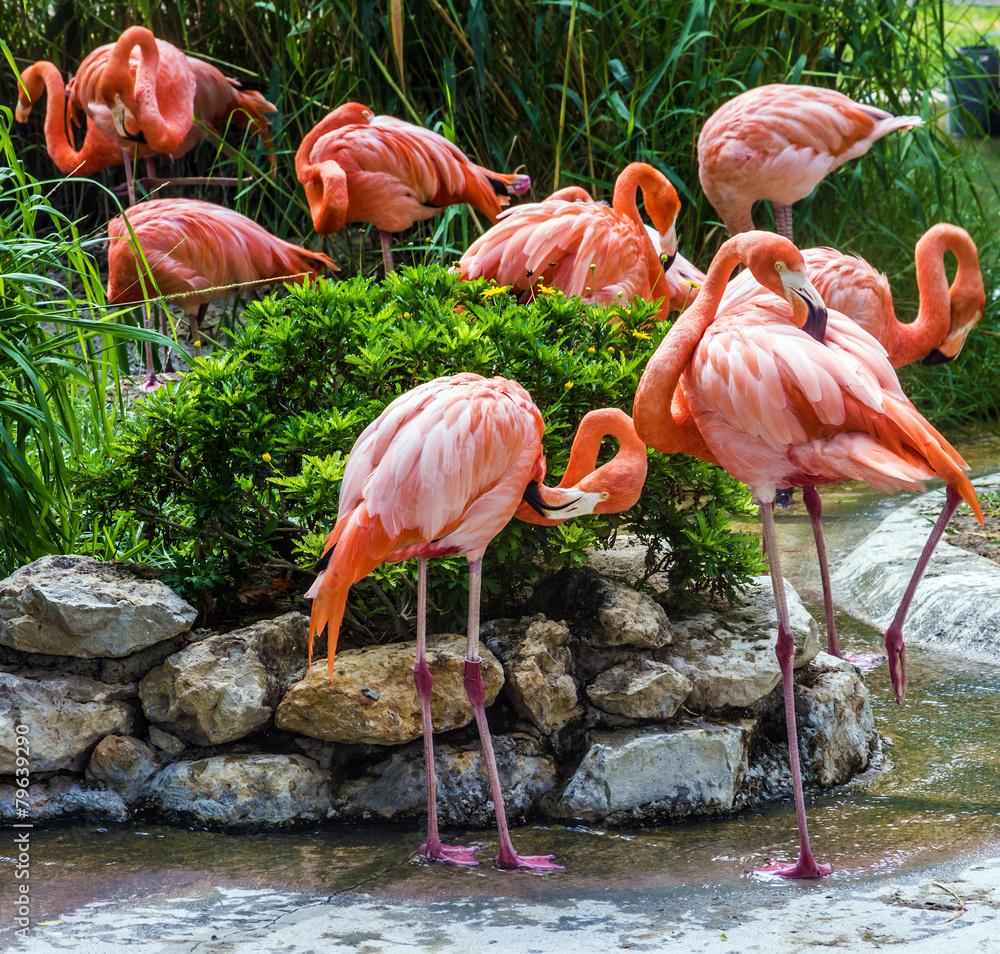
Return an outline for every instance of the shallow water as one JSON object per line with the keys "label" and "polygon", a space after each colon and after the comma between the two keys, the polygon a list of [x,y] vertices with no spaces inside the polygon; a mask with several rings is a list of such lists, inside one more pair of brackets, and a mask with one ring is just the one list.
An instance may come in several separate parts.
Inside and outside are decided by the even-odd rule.
{"label": "shallow water", "polygon": [[[488,862],[472,870],[429,865],[415,859],[421,832],[339,826],[289,834],[231,835],[139,823],[36,826],[32,831],[32,919],[37,925],[86,904],[198,896],[230,888],[326,895],[363,893],[385,899],[525,898],[606,897],[606,891],[654,895],[670,889],[731,886],[767,858],[792,859],[796,849],[795,815],[790,802],[737,816],[633,831],[534,826],[514,831],[515,844],[525,854],[555,852],[568,871],[545,876],[497,871]],[[864,783],[810,799],[809,829],[817,859],[834,864],[834,873],[822,885],[857,886],[887,873],[902,873],[998,849],[1000,840],[1000,669],[913,647],[908,652],[909,686],[905,705],[896,706],[884,665],[866,676],[878,727],[895,744],[886,751],[892,766]],[[901,500],[847,485],[823,490],[829,548],[834,561]],[[786,572],[822,619],[809,522],[800,502],[778,518]],[[858,653],[881,648],[881,634],[843,614],[839,619],[842,646]],[[1000,439],[962,446],[976,475],[999,469]],[[13,830],[0,833],[0,897],[13,897]],[[448,832],[453,841],[484,843],[484,861],[496,850],[494,832]],[[783,891],[805,890],[809,885],[779,882]],[[10,925],[2,918],[0,943]]]}

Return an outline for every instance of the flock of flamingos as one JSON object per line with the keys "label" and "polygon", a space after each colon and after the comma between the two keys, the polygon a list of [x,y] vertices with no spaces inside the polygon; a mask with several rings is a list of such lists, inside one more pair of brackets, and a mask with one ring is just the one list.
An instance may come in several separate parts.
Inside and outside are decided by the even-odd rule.
{"label": "flock of flamingos", "polygon": [[[677,192],[665,176],[650,165],[632,162],[618,177],[610,207],[575,186],[537,202],[501,210],[531,185],[527,176],[497,173],[476,165],[442,136],[351,102],[338,107],[309,132],[294,158],[316,231],[325,235],[353,222],[370,222],[380,231],[386,269],[391,269],[390,236],[457,203],[469,203],[495,223],[459,260],[462,277],[491,277],[525,301],[540,281],[596,303],[644,297],[681,313],[647,365],[634,398],[633,418],[614,408],[588,413],[574,440],[569,467],[557,488],[544,485],[543,417],[526,390],[513,381],[463,373],[425,383],[398,397],[360,436],[350,453],[335,525],[311,588],[310,663],[313,639],[327,630],[329,674],[349,588],[382,562],[418,558],[418,651],[415,678],[423,715],[428,791],[427,858],[463,865],[477,864],[473,847],[443,845],[437,827],[430,705],[432,678],[425,657],[426,560],[441,555],[465,554],[470,572],[466,685],[482,740],[500,836],[500,867],[557,870],[552,856],[520,857],[511,840],[487,721],[478,647],[481,559],[490,541],[512,517],[549,525],[584,514],[621,512],[638,500],[646,474],[646,450],[689,454],[722,467],[751,488],[759,504],[779,621],[777,641],[799,832],[799,859],[759,869],[785,878],[815,878],[830,872],[810,850],[798,755],[792,676],[793,649],[773,517],[777,489],[802,487],[821,562],[829,651],[839,657],[816,486],[851,478],[885,490],[918,488],[935,475],[947,482],[947,500],[885,641],[895,696],[902,702],[907,684],[902,622],[935,544],[962,499],[984,519],[961,457],[906,399],[893,369],[918,359],[937,364],[955,358],[986,306],[976,247],[964,229],[943,223],[930,229],[914,249],[921,306],[912,324],[896,320],[887,279],[863,260],[821,248],[799,251],[791,242],[791,205],[811,192],[823,177],[888,133],[921,125],[920,117],[898,117],[825,89],[771,84],[735,96],[707,120],[698,139],[699,179],[730,233],[705,274],[676,254]],[[110,223],[108,301],[120,304],[171,295],[192,319],[192,341],[207,302],[237,285],[300,281],[334,265],[327,256],[284,242],[232,209],[180,198],[135,202],[132,163],[143,157],[154,186],[156,155],[178,156],[229,123],[253,128],[269,148],[268,118],[274,105],[141,27],[130,27],[113,43],[91,52],[68,85],[53,64],[39,61],[22,72],[16,118],[23,122],[44,92],[48,153],[65,175],[88,175],[104,167],[125,165],[132,206]],[[751,207],[760,198],[772,202],[780,234],[753,230]],[[605,434],[621,445],[615,459],[596,468],[598,449]],[[77,151],[66,129],[86,115],[85,140]],[[943,259],[949,249],[958,261],[950,289]],[[653,226],[645,226],[636,202],[639,189]],[[148,352],[148,388],[158,384]]]}

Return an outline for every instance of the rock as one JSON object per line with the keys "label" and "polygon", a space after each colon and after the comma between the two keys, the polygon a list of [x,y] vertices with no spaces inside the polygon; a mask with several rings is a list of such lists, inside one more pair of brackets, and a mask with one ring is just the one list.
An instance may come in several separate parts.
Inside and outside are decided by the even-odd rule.
{"label": "rock", "polygon": [[311,760],[301,755],[257,755],[218,756],[192,761],[180,761],[166,767],[147,784],[143,794],[153,808],[173,820],[229,830],[287,828],[316,822],[325,818],[329,808],[329,776]]}
{"label": "rock", "polygon": [[576,684],[570,672],[574,663],[570,647],[571,635],[564,623],[549,621],[539,614],[534,617],[522,619],[521,624],[527,624],[517,638],[492,640],[489,635],[495,628],[487,624],[483,631],[488,645],[499,650],[507,679],[505,691],[518,713],[528,719],[544,733],[551,734],[558,731],[571,719],[581,714]]}
{"label": "rock", "polygon": [[[987,558],[947,543],[947,534],[938,544],[917,589],[905,622],[904,634],[907,644],[922,644],[970,658],[996,664],[1000,661],[1000,647],[995,636],[1000,628],[1000,566]],[[908,505],[896,509],[842,561],[831,570],[832,584],[839,606],[883,632],[891,623],[930,531],[945,502],[944,490],[922,495]],[[997,474],[973,481],[980,492],[999,483]]]}
{"label": "rock", "polygon": [[160,751],[165,753],[169,756],[176,756],[180,754],[187,748],[186,744],[175,736],[161,730],[154,726],[149,726],[149,736],[150,744]]}
{"label": "rock", "polygon": [[602,673],[586,691],[592,703],[604,711],[637,719],[667,720],[673,716],[694,688],[692,682],[668,665],[647,659],[638,659],[612,667]]}
{"label": "rock", "polygon": [[11,673],[0,672],[0,775],[12,775],[15,769],[15,727],[25,725],[30,749],[30,766],[32,773],[64,770],[82,772],[91,750],[105,736],[113,734],[129,734],[135,729],[135,705],[118,698],[122,688],[109,686],[81,676],[33,679]]}
{"label": "rock", "polygon": [[0,583],[0,643],[25,652],[80,657],[121,657],[189,630],[198,613],[159,580],[143,578],[141,571],[122,563],[105,563],[80,555],[47,556],[21,568]]}
{"label": "rock", "polygon": [[187,742],[198,745],[220,744],[236,740],[267,725],[282,695],[287,675],[306,661],[308,638],[308,619],[300,613],[288,613],[277,619],[262,621],[242,629],[204,639],[169,657],[140,681],[139,694],[147,718]]}
{"label": "rock", "polygon": [[[413,744],[394,752],[390,758],[375,766],[361,779],[344,782],[335,795],[331,815],[336,818],[354,821],[387,820],[424,820],[427,809],[427,789],[422,745]],[[479,742],[462,746],[438,745],[434,749],[439,822],[443,826],[487,828],[495,824],[492,797]],[[508,819],[511,824],[519,824],[536,812],[541,798],[553,791],[556,783],[556,768],[552,759],[539,751],[537,746],[524,737],[494,736],[494,745]]]}
{"label": "rock", "polygon": [[669,817],[726,812],[732,808],[747,769],[749,746],[757,720],[740,720],[730,725],[695,725],[656,729],[628,729],[599,733],[554,808],[557,817],[615,824],[638,821],[651,821]]}
{"label": "rock", "polygon": [[[732,707],[748,707],[767,696],[782,679],[774,649],[777,633],[776,617],[769,581],[750,592],[746,604],[721,612],[703,613],[691,618],[673,621],[674,641],[670,648],[657,654],[656,659],[667,663],[691,681],[694,687],[686,703],[689,708],[699,712]],[[786,595],[796,648],[793,664],[797,669],[809,663],[820,650],[818,626],[802,605],[793,587],[786,582]]]}
{"label": "rock", "polygon": [[871,757],[879,743],[866,686],[853,665],[823,652],[818,655],[796,687],[796,718],[803,775],[809,781],[825,788],[845,782],[868,767]]}
{"label": "rock", "polygon": [[137,800],[144,785],[161,767],[152,749],[137,739],[126,736],[108,736],[103,739],[94,750],[86,771],[86,778],[103,783],[106,790],[117,792],[127,804],[132,804]]}
{"label": "rock", "polygon": [[[0,823],[31,823],[78,818],[118,821],[127,820],[131,811],[118,792],[100,790],[76,778],[64,776],[55,776],[42,782],[29,785],[28,799],[14,799],[15,785],[0,784]],[[18,814],[18,808],[27,808],[27,817]]]}
{"label": "rock", "polygon": [[[399,643],[344,651],[337,654],[334,679],[331,683],[326,660],[318,660],[304,679],[289,690],[274,715],[277,728],[328,741],[390,745],[408,742],[422,735],[420,707],[413,676],[417,648],[414,643]],[[434,679],[431,704],[434,732],[442,732],[470,724],[474,715],[464,687],[466,636],[444,635],[428,638],[427,661]],[[499,662],[487,648],[481,647],[482,669],[487,705],[491,705],[503,684],[503,672]]]}
{"label": "rock", "polygon": [[647,595],[607,579],[588,566],[572,570],[558,572],[532,596],[528,608],[533,612],[541,612],[550,619],[563,619],[572,623],[573,632],[597,646],[628,646],[656,648],[669,644],[671,640],[671,628],[664,609]]}

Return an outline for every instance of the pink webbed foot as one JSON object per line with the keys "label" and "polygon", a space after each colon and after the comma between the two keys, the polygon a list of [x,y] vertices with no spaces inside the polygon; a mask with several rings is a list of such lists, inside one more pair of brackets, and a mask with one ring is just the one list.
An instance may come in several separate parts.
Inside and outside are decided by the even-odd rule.
{"label": "pink webbed foot", "polygon": [[151,372],[142,387],[142,390],[148,393],[154,391],[162,386],[162,382],[156,377],[155,373]]}
{"label": "pink webbed foot", "polygon": [[430,848],[427,842],[421,845],[418,853],[429,860],[469,867],[476,866],[480,863],[474,856],[474,852],[479,850],[479,846],[452,846],[444,845],[439,842]]}
{"label": "pink webbed foot", "polygon": [[748,873],[790,879],[797,879],[818,878],[832,873],[832,864],[818,864],[811,855],[805,859],[800,858],[795,864],[771,862],[761,868],[753,869]]}
{"label": "pink webbed foot", "polygon": [[544,871],[564,871],[565,867],[554,863],[555,855],[535,856],[520,856],[515,853],[506,853],[502,852],[494,859],[494,863],[501,869]]}

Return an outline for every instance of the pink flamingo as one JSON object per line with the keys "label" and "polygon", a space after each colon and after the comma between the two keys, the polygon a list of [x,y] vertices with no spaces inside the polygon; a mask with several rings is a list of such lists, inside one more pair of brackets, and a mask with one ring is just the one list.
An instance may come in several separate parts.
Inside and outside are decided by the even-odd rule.
{"label": "pink flamingo", "polygon": [[[790,629],[773,518],[775,487],[859,479],[887,491],[893,488],[917,489],[936,473],[949,483],[949,499],[935,532],[938,536],[963,496],[982,521],[974,489],[962,470],[965,462],[907,401],[882,348],[865,332],[840,313],[830,312],[824,324],[822,300],[809,280],[801,253],[786,239],[770,233],[750,231],[735,236],[720,247],[696,302],[678,318],[646,367],[635,397],[634,418],[637,433],[650,447],[665,453],[684,452],[718,464],[750,487],[758,500],[779,623],[776,652],[782,672],[786,723],[799,835],[799,858],[794,864],[770,864],[759,871],[790,878],[819,877],[832,869],[815,861],[809,842],[797,742],[792,664],[794,644]],[[903,699],[906,677],[902,621],[936,539],[933,533],[886,639],[896,699]],[[776,296],[779,307],[757,300],[724,315],[717,313],[727,279],[738,264],[747,264],[759,282]]]}
{"label": "pink flamingo", "polygon": [[777,230],[792,240],[792,203],[808,196],[825,176],[849,160],[865,154],[875,141],[895,130],[924,125],[919,116],[896,117],[877,107],[860,104],[833,90],[795,85],[774,84],[750,89],[725,103],[705,122],[697,141],[699,177],[706,195],[732,235],[754,228],[751,213],[755,200],[768,199],[774,208]]}
{"label": "pink flamingo", "polygon": [[[323,269],[339,270],[324,253],[310,251],[278,238],[239,212],[208,202],[190,199],[154,199],[133,206],[109,222],[108,278],[107,297],[110,304],[145,302],[147,328],[152,325],[148,302],[161,296],[178,304],[188,317],[195,354],[199,354],[199,325],[210,301],[234,296],[238,288],[276,283],[297,284],[314,277]],[[151,342],[146,344],[147,380],[144,389],[153,390],[160,384],[155,375]]]}
{"label": "pink flamingo", "polygon": [[[514,515],[538,523],[556,523],[582,514],[619,512],[637,501],[646,475],[646,451],[626,414],[613,408],[589,413],[581,423],[565,478],[558,488],[544,487],[545,462],[542,450],[543,420],[527,391],[513,381],[463,373],[425,383],[395,399],[357,440],[350,453],[341,490],[338,520],[326,543],[317,579],[305,596],[313,598],[310,626],[310,661],[313,639],[327,630],[329,674],[333,678],[335,649],[349,589],[381,563],[418,557],[417,658],[414,675],[421,704],[428,784],[428,839],[419,851],[427,858],[463,865],[477,864],[470,848],[443,846],[438,835],[430,703],[432,679],[426,660],[426,560],[438,556],[464,554],[469,562],[468,647],[465,666],[465,686],[473,707],[489,775],[500,842],[497,864],[505,868],[558,869],[550,856],[520,857],[514,849],[506,822],[502,793],[487,720],[478,644],[481,561],[488,544]],[[620,440],[620,451],[612,461],[594,470],[601,436],[608,433]]]}
{"label": "pink flamingo", "polygon": [[[652,301],[671,297],[660,258],[661,251],[672,257],[678,251],[674,225],[681,204],[674,187],[662,173],[646,163],[630,163],[617,178],[611,207],[594,201],[582,187],[564,187],[542,202],[523,205],[510,209],[460,257],[459,266],[462,279],[490,278],[507,287],[523,302],[534,298],[539,282],[588,302],[611,303],[637,297]],[[636,202],[636,192],[641,189],[646,210],[654,225],[647,231]],[[666,301],[660,309],[664,318],[668,309]]]}
{"label": "pink flamingo", "polygon": [[[861,258],[824,247],[802,250],[809,277],[829,308],[848,316],[879,341],[895,369],[922,358],[925,364],[939,365],[957,357],[969,333],[979,321],[985,308],[985,295],[976,246],[966,230],[950,224],[936,224],[923,235],[915,247],[916,276],[919,293],[919,310],[915,320],[907,324],[897,319],[887,278]],[[814,486],[803,486],[803,498],[811,521],[819,559],[828,639],[827,652],[843,658],[836,632],[834,607],[822,527],[822,500]],[[739,308],[763,295],[777,305],[777,300],[755,280],[752,274],[746,271],[729,283],[719,308],[721,315]],[[944,260],[945,251],[952,251],[958,263],[955,278],[949,289]],[[850,656],[851,661],[866,667],[880,661],[880,657]],[[780,488],[777,493],[791,498],[792,488]]]}
{"label": "pink flamingo", "polygon": [[304,187],[315,230],[322,235],[338,231],[349,222],[370,222],[379,230],[386,273],[393,269],[390,234],[408,229],[416,222],[436,216],[448,205],[468,203],[494,222],[511,195],[521,195],[531,186],[528,175],[498,173],[473,163],[459,148],[434,131],[388,116],[376,115],[363,104],[348,102],[327,115],[305,137],[295,156],[296,175]]}

